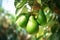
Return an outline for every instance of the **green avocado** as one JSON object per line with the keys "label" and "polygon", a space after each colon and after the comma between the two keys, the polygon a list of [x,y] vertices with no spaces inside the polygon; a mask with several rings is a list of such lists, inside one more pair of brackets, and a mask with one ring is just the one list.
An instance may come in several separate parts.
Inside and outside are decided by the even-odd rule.
{"label": "green avocado", "polygon": [[30,16],[29,19],[28,24],[27,22],[26,30],[29,34],[33,34],[36,33],[39,28],[37,23],[36,20],[35,21],[33,16]]}

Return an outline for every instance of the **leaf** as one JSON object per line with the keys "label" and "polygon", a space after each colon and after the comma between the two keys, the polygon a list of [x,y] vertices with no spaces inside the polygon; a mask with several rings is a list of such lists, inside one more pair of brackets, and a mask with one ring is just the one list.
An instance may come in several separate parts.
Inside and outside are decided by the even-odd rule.
{"label": "leaf", "polygon": [[24,6],[21,12],[22,13],[28,13],[28,8],[25,6]]}
{"label": "leaf", "polygon": [[26,5],[22,6],[24,7],[18,9],[17,7],[15,14],[16,12],[16,15],[22,13],[28,13],[28,9]]}
{"label": "leaf", "polygon": [[[46,16],[47,20],[47,22],[51,22],[49,21],[54,20],[57,19],[55,17],[55,15],[52,11],[48,6],[45,6],[44,8],[44,12]],[[55,18],[55,19],[54,19],[54,18]]]}
{"label": "leaf", "polygon": [[16,20],[19,16],[20,17],[21,14],[25,15],[23,14],[28,13],[28,8],[25,6],[24,5],[21,9],[17,9],[16,16]]}
{"label": "leaf", "polygon": [[37,0],[37,1],[41,6],[45,5],[50,1],[52,0]]}
{"label": "leaf", "polygon": [[48,39],[49,40],[60,40],[59,37],[60,35],[57,33],[55,33],[51,35]]}
{"label": "leaf", "polygon": [[38,0],[37,1],[40,5],[41,3],[42,5],[41,0]]}
{"label": "leaf", "polygon": [[20,0],[15,0],[14,5],[16,6],[18,2],[22,1]]}
{"label": "leaf", "polygon": [[37,34],[37,37],[44,35],[44,28],[41,26],[39,26],[39,30]]}
{"label": "leaf", "polygon": [[28,0],[28,4],[31,6],[32,6],[35,0]]}
{"label": "leaf", "polygon": [[22,7],[26,4],[27,0],[15,0],[15,2],[14,3],[16,8],[21,8]]}
{"label": "leaf", "polygon": [[24,0],[15,0],[14,4],[16,8],[15,14],[16,13],[17,15],[17,12],[21,9],[23,9],[21,8],[25,5],[26,1]]}

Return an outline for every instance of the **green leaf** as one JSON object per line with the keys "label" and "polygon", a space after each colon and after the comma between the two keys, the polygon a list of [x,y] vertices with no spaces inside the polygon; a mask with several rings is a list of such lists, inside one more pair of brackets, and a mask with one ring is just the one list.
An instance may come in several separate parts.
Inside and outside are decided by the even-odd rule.
{"label": "green leaf", "polygon": [[18,9],[17,7],[15,14],[16,12],[16,15],[22,13],[28,13],[28,8],[26,6],[25,4],[23,7]]}
{"label": "green leaf", "polygon": [[43,26],[39,26],[39,30],[37,34],[38,39],[39,38],[43,35],[44,35],[44,30]]}
{"label": "green leaf", "polygon": [[26,15],[26,14],[31,15],[29,14],[28,13],[28,8],[25,6],[20,9],[17,9],[16,18],[17,19],[21,16],[19,15],[23,15],[21,14]]}
{"label": "green leaf", "polygon": [[55,15],[52,11],[48,6],[45,6],[44,8],[44,12],[46,16],[47,20],[47,22],[49,22],[55,18]]}
{"label": "green leaf", "polygon": [[38,0],[37,1],[40,5],[41,3],[42,5],[41,0]]}
{"label": "green leaf", "polygon": [[15,14],[16,12],[16,15],[18,11],[23,8],[24,5],[26,4],[27,0],[15,0],[14,4],[16,8]]}
{"label": "green leaf", "polygon": [[42,6],[46,5],[46,3],[47,5],[50,0],[37,0],[37,4],[38,3]]}
{"label": "green leaf", "polygon": [[27,0],[15,0],[15,2],[14,3],[16,8],[21,8],[22,7],[26,4]]}
{"label": "green leaf", "polygon": [[16,6],[18,2],[22,1],[20,0],[15,0],[14,5]]}
{"label": "green leaf", "polygon": [[24,6],[21,12],[22,13],[28,13],[28,8],[25,6]]}
{"label": "green leaf", "polygon": [[28,4],[31,6],[32,6],[35,0],[28,0]]}
{"label": "green leaf", "polygon": [[52,34],[48,39],[49,40],[60,40],[60,34],[56,33]]}

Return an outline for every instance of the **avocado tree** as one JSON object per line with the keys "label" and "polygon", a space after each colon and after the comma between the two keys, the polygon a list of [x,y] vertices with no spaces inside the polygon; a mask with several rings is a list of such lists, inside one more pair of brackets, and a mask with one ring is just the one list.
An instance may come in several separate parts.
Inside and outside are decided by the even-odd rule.
{"label": "avocado tree", "polygon": [[[19,26],[18,28],[20,27],[26,30],[27,33],[29,34],[32,35],[33,38],[31,38],[31,40],[59,40],[60,39],[60,36],[57,35],[60,35],[59,33],[60,28],[59,28],[59,21],[58,21],[58,16],[57,15],[60,15],[59,13],[60,13],[59,11],[60,11],[60,3],[59,2],[60,0],[57,1],[57,0],[15,0],[14,5],[15,5],[16,11],[15,13],[16,13],[16,20],[15,21],[16,21],[16,23]],[[33,39],[34,38],[34,39]]]}

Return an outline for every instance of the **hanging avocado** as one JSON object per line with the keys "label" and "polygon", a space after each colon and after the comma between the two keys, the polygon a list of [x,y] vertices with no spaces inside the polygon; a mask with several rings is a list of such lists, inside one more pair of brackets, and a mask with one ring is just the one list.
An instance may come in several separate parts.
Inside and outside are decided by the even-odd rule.
{"label": "hanging avocado", "polygon": [[17,22],[16,20],[17,25],[19,25],[21,27],[25,27],[28,21],[28,19],[30,15],[28,14],[22,13],[21,15],[20,13],[20,17],[19,15]]}
{"label": "hanging avocado", "polygon": [[38,29],[38,25],[36,21],[35,21],[33,16],[30,16],[29,20],[27,24],[26,31],[31,34],[36,33],[39,28]]}
{"label": "hanging avocado", "polygon": [[44,10],[39,10],[39,13],[37,17],[37,22],[41,25],[45,25],[47,21],[46,17],[43,11]]}

